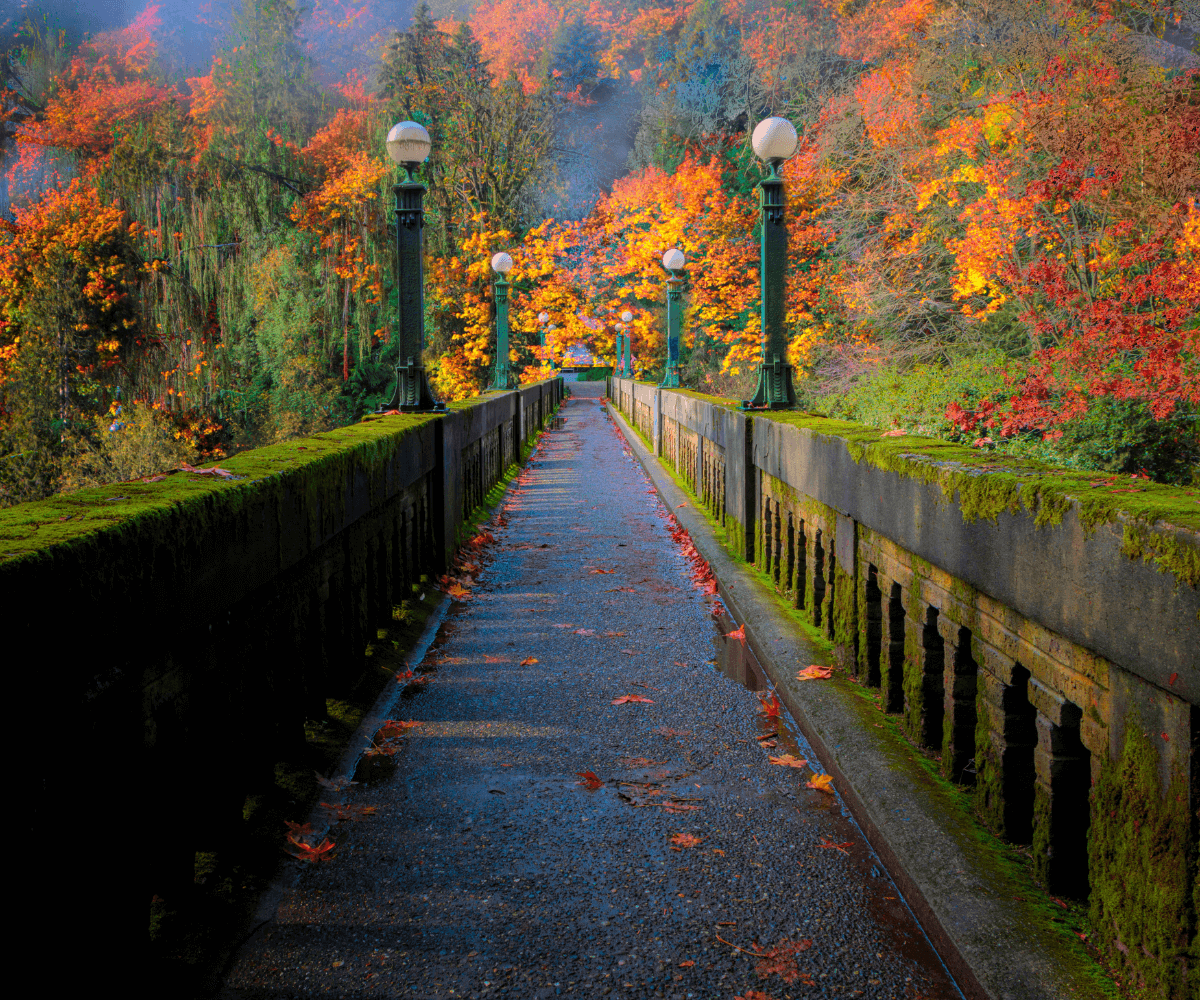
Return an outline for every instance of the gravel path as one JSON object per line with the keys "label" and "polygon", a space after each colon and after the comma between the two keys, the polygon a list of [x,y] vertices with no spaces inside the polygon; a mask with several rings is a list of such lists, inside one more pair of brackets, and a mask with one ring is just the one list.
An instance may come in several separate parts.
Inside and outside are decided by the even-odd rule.
{"label": "gravel path", "polygon": [[[602,408],[603,383],[576,383],[558,421],[507,498],[471,598],[453,607],[423,665],[430,681],[400,701],[396,717],[415,721],[396,756],[366,759],[340,801],[378,811],[335,827],[336,861],[304,868],[272,920],[245,945],[231,969],[225,996],[246,998],[334,996],[543,998],[562,995],[782,1000],[801,997],[954,998],[960,995],[877,860],[835,796],[804,786],[819,767],[790,720],[765,717],[753,689],[762,683],[736,641],[721,638],[711,602],[694,587],[663,507]],[[805,769],[772,764],[767,757],[786,753],[811,762]],[[580,783],[588,770],[599,778],[595,788]],[[625,694],[651,699],[613,705]]]}

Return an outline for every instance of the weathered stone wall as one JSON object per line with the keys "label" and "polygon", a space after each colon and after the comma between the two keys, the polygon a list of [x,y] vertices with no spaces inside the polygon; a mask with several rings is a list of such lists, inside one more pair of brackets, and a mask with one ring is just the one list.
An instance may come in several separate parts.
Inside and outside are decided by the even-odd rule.
{"label": "weathered stone wall", "polygon": [[364,680],[364,649],[397,600],[424,576],[432,586],[454,552],[462,525],[562,400],[561,378],[455,405],[445,415],[391,416],[237,455],[221,465],[240,479],[230,481],[178,473],[155,482],[134,482],[65,495],[0,511],[0,565],[11,694],[22,708],[16,743],[25,750],[16,796],[22,803],[22,841],[41,880],[33,922],[43,929],[69,916],[85,924],[91,955],[132,956],[145,932],[150,894],[191,883],[195,852],[232,843],[246,795],[272,785],[274,763],[304,744],[304,719],[324,717],[326,697],[346,697]]}
{"label": "weathered stone wall", "polygon": [[936,442],[882,440],[879,431],[803,415],[738,412],[732,402],[613,380],[613,400],[628,417],[635,399],[663,429],[661,441],[649,440],[726,532],[730,552],[755,564],[780,595],[832,641],[838,659],[862,684],[879,688],[882,708],[897,714],[910,741],[938,755],[946,779],[973,787],[978,820],[1003,837],[1031,847],[1038,876],[1052,893],[1089,898],[1096,946],[1164,996],[1182,996],[1200,970],[1196,930],[1196,842],[1200,725],[1200,539],[1187,492],[1162,488],[1138,501],[1158,503],[1161,513],[1124,515],[1113,495],[1083,474],[1000,461]]}

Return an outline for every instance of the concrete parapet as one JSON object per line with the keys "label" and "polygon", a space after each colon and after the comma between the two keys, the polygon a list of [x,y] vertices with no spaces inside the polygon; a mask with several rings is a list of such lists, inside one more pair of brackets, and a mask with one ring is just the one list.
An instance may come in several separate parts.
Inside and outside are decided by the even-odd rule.
{"label": "concrete parapet", "polygon": [[[372,417],[351,426],[239,454],[221,464],[233,479],[183,473],[66,494],[0,511],[0,583],[10,648],[40,651],[28,667],[13,671],[9,690],[24,707],[22,742],[39,748],[38,763],[18,779],[32,866],[42,881],[32,922],[39,932],[62,917],[63,899],[88,927],[86,953],[102,966],[138,964],[151,894],[191,883],[195,851],[230,842],[248,793],[272,785],[279,755],[305,743],[304,720],[324,717],[327,697],[346,697],[365,679],[364,650],[399,599],[424,577],[431,587],[454,554],[463,524],[556,408],[563,394],[561,378],[453,405],[445,414]],[[103,861],[80,866],[66,863],[77,852],[81,822],[104,842]],[[39,722],[47,711],[52,720],[53,737]]]}

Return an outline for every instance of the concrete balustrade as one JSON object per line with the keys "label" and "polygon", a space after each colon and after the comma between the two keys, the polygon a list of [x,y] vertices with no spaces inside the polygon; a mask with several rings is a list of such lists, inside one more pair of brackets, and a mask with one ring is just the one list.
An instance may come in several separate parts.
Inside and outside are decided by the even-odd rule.
{"label": "concrete balustrade", "polygon": [[908,740],[939,755],[945,778],[974,788],[975,815],[994,833],[1032,849],[1036,875],[1051,892],[1088,900],[1101,951],[1168,995],[1181,988],[1196,949],[1196,816],[1200,801],[1197,747],[1200,733],[1200,509],[1188,491],[1155,486],[1088,482],[1108,477],[1048,467],[921,438],[884,436],[876,429],[794,412],[741,412],[732,401],[615,378],[610,384],[613,403],[703,504],[732,554],[758,568],[769,585],[832,643],[837,661],[860,683],[879,690],[879,707],[898,715]]}
{"label": "concrete balustrade", "polygon": [[150,897],[190,886],[196,850],[213,850],[235,838],[247,793],[272,785],[275,762],[305,742],[304,722],[325,717],[326,697],[347,697],[365,680],[367,644],[418,581],[431,588],[450,562],[472,513],[544,426],[564,395],[561,378],[452,405],[446,414],[369,417],[359,424],[240,454],[220,464],[234,479],[179,472],[154,482],[138,481],[61,495],[0,511],[0,590],[3,600],[10,696],[22,709],[16,726],[23,851],[40,880],[32,922],[41,932],[68,916],[98,974],[138,963]]}

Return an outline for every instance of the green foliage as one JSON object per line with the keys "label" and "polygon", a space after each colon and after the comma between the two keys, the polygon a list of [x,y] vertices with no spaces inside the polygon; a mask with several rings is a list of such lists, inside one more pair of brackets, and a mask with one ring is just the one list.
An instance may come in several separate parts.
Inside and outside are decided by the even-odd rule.
{"label": "green foliage", "polygon": [[193,464],[197,456],[196,446],[181,435],[167,414],[146,404],[132,405],[114,404],[110,413],[96,416],[91,427],[76,429],[66,443],[61,488],[66,491],[143,478],[178,468],[183,463]]}

